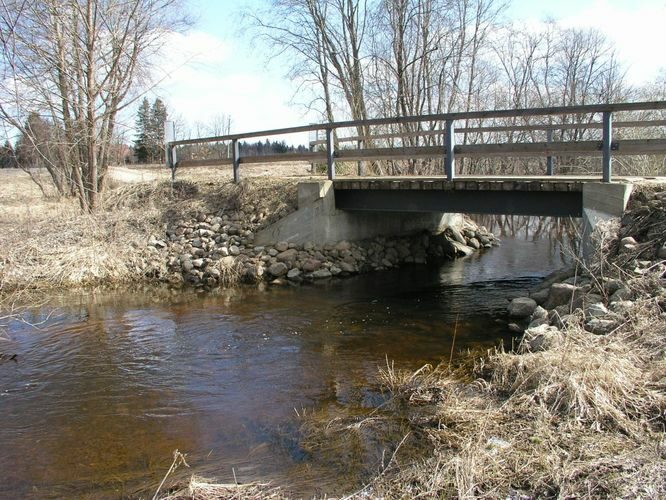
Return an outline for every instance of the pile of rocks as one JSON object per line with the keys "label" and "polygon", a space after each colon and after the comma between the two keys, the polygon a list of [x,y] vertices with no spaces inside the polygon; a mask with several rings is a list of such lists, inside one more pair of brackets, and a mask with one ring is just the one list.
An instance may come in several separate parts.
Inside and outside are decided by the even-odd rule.
{"label": "pile of rocks", "polygon": [[[581,324],[589,332],[602,335],[611,333],[625,322],[625,318],[638,304],[634,301],[640,293],[645,293],[645,282],[655,284],[649,291],[650,296],[657,301],[662,310],[666,312],[666,192],[650,193],[640,192],[632,198],[630,206],[611,240],[603,261],[595,264],[592,271],[584,269],[575,276],[573,271],[554,277],[528,296],[512,299],[508,307],[509,316],[515,321],[508,326],[514,332],[525,332],[524,344],[532,350],[543,349],[562,336],[560,330],[573,323]],[[622,271],[622,279],[603,276],[613,274]],[[609,272],[600,272],[602,268]]]}
{"label": "pile of rocks", "polygon": [[421,233],[402,237],[379,237],[358,242],[339,241],[333,244],[306,243],[302,245],[286,242],[277,242],[271,245],[254,246],[254,236],[257,229],[262,226],[262,215],[235,211],[230,213],[205,214],[201,211],[190,218],[176,222],[167,229],[165,238],[151,237],[149,244],[154,253],[164,256],[164,267],[151,266],[156,277],[174,284],[182,283],[191,285],[212,287],[241,281],[249,283],[264,281],[279,283],[322,279],[396,267],[403,263],[425,263],[431,258],[467,256],[480,249],[498,245],[499,241],[483,227],[479,227],[468,219],[461,229],[450,228],[440,234]]}

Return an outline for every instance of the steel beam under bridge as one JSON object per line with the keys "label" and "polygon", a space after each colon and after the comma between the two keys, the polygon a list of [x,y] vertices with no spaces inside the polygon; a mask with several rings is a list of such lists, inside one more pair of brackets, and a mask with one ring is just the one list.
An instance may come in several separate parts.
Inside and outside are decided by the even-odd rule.
{"label": "steel beam under bridge", "polygon": [[534,180],[470,181],[443,182],[431,180],[362,180],[334,180],[335,204],[337,209],[351,211],[424,212],[487,214],[583,217],[583,180],[551,181]]}

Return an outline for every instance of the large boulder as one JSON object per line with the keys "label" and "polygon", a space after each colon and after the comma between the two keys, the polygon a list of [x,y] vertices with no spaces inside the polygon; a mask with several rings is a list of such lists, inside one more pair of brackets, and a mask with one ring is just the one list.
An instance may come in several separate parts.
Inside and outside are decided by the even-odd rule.
{"label": "large boulder", "polygon": [[526,318],[531,316],[535,311],[537,307],[537,303],[533,299],[526,297],[520,297],[512,300],[508,307],[509,316],[515,318]]}
{"label": "large boulder", "polygon": [[551,286],[548,299],[544,305],[545,309],[553,309],[559,306],[566,305],[570,305],[574,308],[576,308],[584,293],[583,289],[574,285],[565,283],[556,283]]}

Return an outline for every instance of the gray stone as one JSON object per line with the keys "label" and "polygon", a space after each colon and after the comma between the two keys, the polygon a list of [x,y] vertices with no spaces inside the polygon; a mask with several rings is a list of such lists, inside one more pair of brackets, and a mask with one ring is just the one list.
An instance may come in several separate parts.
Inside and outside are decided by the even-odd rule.
{"label": "gray stone", "polygon": [[510,331],[514,333],[519,333],[519,334],[523,333],[524,329],[519,325],[515,323],[509,323],[507,326],[509,330]]}
{"label": "gray stone", "polygon": [[228,250],[230,255],[234,256],[238,256],[240,254],[240,250],[238,246],[234,245],[231,245]]}
{"label": "gray stone", "polygon": [[525,332],[520,348],[524,352],[539,352],[554,348],[562,343],[564,339],[564,336],[560,330],[555,327],[544,324],[533,328],[528,328]]}
{"label": "gray stone", "polygon": [[282,242],[278,242],[275,246],[275,249],[279,252],[283,252],[289,249],[289,243],[284,241],[280,241]]}
{"label": "gray stone", "polygon": [[550,292],[549,288],[546,288],[530,293],[530,298],[531,298],[541,306],[547,301]]}
{"label": "gray stone", "polygon": [[196,259],[192,260],[192,263],[195,268],[200,268],[204,266],[204,259],[198,258],[200,259]]}
{"label": "gray stone", "polygon": [[273,264],[269,267],[268,271],[272,276],[276,277],[280,277],[286,274],[288,270],[287,266],[282,262],[278,262]]}
{"label": "gray stone", "polygon": [[621,239],[620,244],[622,246],[630,245],[635,246],[637,243],[635,239],[633,237],[629,236]]}
{"label": "gray stone", "polygon": [[658,249],[657,254],[657,258],[660,259],[666,259],[666,243],[665,243]]}
{"label": "gray stone", "polygon": [[625,314],[634,308],[634,302],[627,300],[616,301],[611,303],[609,308],[613,313],[620,314]]}
{"label": "gray stone", "polygon": [[535,311],[537,304],[533,299],[526,297],[520,297],[512,300],[508,307],[509,316],[516,318],[525,318],[531,316]]}
{"label": "gray stone", "polygon": [[182,261],[182,267],[183,271],[188,272],[192,271],[192,270],[194,267],[192,260],[189,259],[187,260]]}
{"label": "gray stone", "polygon": [[339,242],[335,245],[335,249],[339,251],[344,251],[349,250],[351,249],[351,245],[348,241],[344,240]]}
{"label": "gray stone", "polygon": [[464,256],[468,256],[473,254],[474,250],[470,247],[457,241],[453,241],[451,242],[454,248],[457,255]]}
{"label": "gray stone", "polygon": [[480,241],[475,238],[470,238],[468,241],[468,245],[473,248],[475,249],[479,249],[481,246]]}
{"label": "gray stone", "polygon": [[463,245],[466,245],[466,241],[464,237],[461,233],[461,232],[456,229],[451,227],[450,229],[449,227],[449,231],[454,241],[455,241]]}
{"label": "gray stone", "polygon": [[585,310],[585,318],[600,318],[608,315],[609,311],[602,302],[598,302],[589,305]]}
{"label": "gray stone", "polygon": [[335,266],[331,266],[329,270],[332,275],[332,276],[336,276],[342,273],[342,270],[339,268]]}
{"label": "gray stone", "polygon": [[314,259],[309,259],[304,262],[304,263],[302,267],[303,271],[308,272],[312,272],[318,270],[321,266],[322,264],[320,260]]}
{"label": "gray stone", "polygon": [[332,275],[330,271],[326,269],[320,269],[312,273],[312,277],[316,279],[321,279],[330,278]]}
{"label": "gray stone", "polygon": [[615,329],[617,325],[616,321],[610,319],[594,318],[586,322],[586,329],[592,333],[600,335],[604,335],[609,333]]}
{"label": "gray stone", "polygon": [[272,257],[273,257],[277,256],[279,252],[274,248],[270,248],[268,252],[268,254]]}
{"label": "gray stone", "polygon": [[309,251],[313,250],[315,246],[313,242],[309,241],[304,244],[303,248],[305,251]]}
{"label": "gray stone", "polygon": [[278,261],[288,263],[292,263],[296,261],[298,255],[298,251],[295,249],[289,249],[279,253],[276,257]]}
{"label": "gray stone", "polygon": [[579,287],[570,284],[562,283],[556,283],[551,286],[548,299],[544,305],[545,309],[552,309],[562,305],[567,305],[572,304],[573,307],[576,307],[576,303],[579,302],[583,294],[583,290]]}
{"label": "gray stone", "polygon": [[613,293],[609,299],[609,303],[630,300],[632,299],[632,293],[630,289],[626,287],[622,287]]}
{"label": "gray stone", "polygon": [[338,264],[341,270],[345,272],[352,273],[356,271],[355,267],[351,264],[343,261]]}
{"label": "gray stone", "polygon": [[191,241],[191,245],[196,248],[201,248],[203,243],[202,243],[201,239],[197,238],[196,238]]}
{"label": "gray stone", "polygon": [[548,311],[542,307],[541,306],[537,306],[533,313],[531,318],[533,321],[539,319],[547,319],[548,315]]}
{"label": "gray stone", "polygon": [[529,323],[528,328],[535,328],[544,325],[548,325],[549,321],[547,317],[543,318],[538,318],[534,319]]}
{"label": "gray stone", "polygon": [[301,276],[301,271],[298,269],[295,268],[288,271],[287,276],[288,279],[293,280]]}

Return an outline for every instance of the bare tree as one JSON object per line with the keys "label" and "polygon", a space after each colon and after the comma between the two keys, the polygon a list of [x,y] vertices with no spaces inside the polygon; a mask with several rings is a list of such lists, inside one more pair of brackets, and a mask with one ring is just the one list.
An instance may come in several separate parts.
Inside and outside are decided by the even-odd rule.
{"label": "bare tree", "polygon": [[118,113],[133,101],[132,91],[153,54],[163,45],[165,32],[185,26],[178,16],[179,0],[3,0],[0,6],[0,41],[3,51],[0,61],[0,118],[25,135],[24,118],[29,112],[36,112],[51,122],[60,133],[57,143],[59,153],[53,167],[66,177],[69,189],[77,196],[83,210],[90,211],[95,209],[107,170]]}

